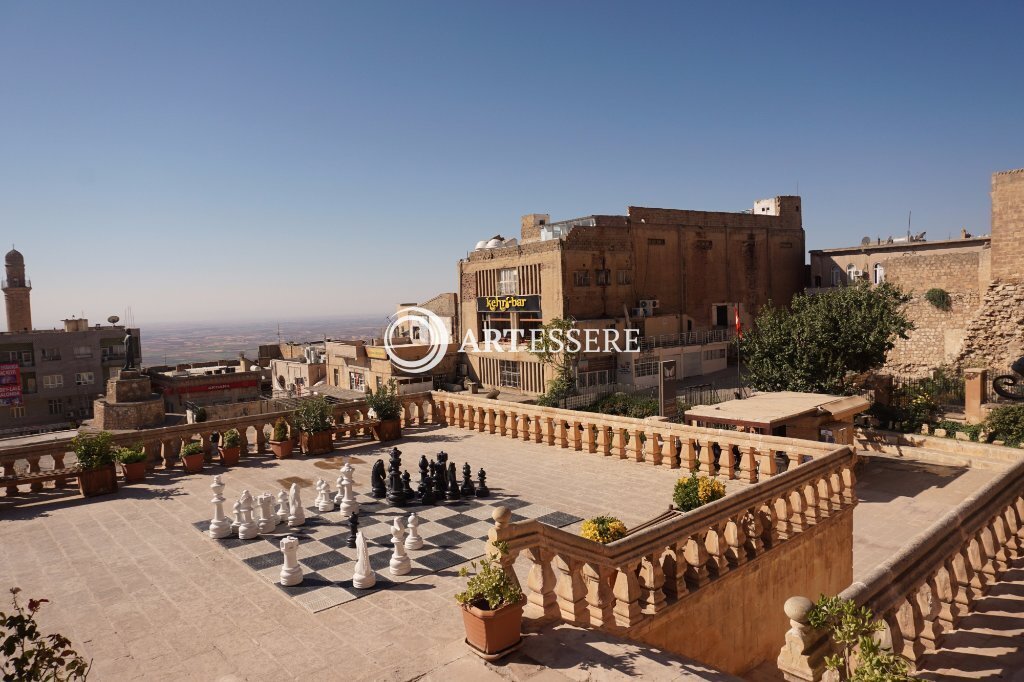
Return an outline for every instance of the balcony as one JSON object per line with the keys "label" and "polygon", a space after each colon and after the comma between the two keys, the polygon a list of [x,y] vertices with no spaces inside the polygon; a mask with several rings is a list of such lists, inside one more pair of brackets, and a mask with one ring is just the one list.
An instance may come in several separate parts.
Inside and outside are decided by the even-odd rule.
{"label": "balcony", "polygon": [[5,278],[0,281],[0,288],[6,289],[9,288],[19,288],[17,287],[31,288],[31,279],[24,279],[24,280],[15,278],[9,279]]}

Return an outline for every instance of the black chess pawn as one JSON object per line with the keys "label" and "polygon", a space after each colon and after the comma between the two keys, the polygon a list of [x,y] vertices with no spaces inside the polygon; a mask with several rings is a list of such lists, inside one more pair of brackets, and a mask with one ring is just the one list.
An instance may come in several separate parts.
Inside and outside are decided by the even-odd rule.
{"label": "black chess pawn", "polygon": [[475,488],[471,477],[472,475],[471,468],[469,464],[465,463],[462,470],[463,474],[463,479],[460,492],[462,497],[471,498],[475,495]]}
{"label": "black chess pawn", "polygon": [[385,469],[383,460],[378,459],[374,464],[371,470],[371,496],[377,499],[381,499],[385,497],[387,493],[385,477]]}
{"label": "black chess pawn", "polygon": [[349,536],[347,540],[346,546],[350,548],[356,548],[356,542],[357,538],[359,521],[358,518],[358,513],[352,513],[349,518]]}
{"label": "black chess pawn", "polygon": [[445,499],[449,501],[458,501],[461,497],[460,490],[454,463],[449,463],[447,474],[447,488],[445,496]]}
{"label": "black chess pawn", "polygon": [[434,490],[434,478],[428,474],[424,482],[423,492],[420,500],[423,505],[433,505],[437,504],[437,499]]}
{"label": "black chess pawn", "polygon": [[416,496],[422,498],[426,480],[429,475],[429,462],[424,454],[419,462],[419,468],[420,476],[417,488]]}
{"label": "black chess pawn", "polygon": [[480,468],[477,475],[478,479],[476,490],[475,494],[477,498],[484,498],[488,497],[490,492],[486,485],[486,473],[484,469]]}
{"label": "black chess pawn", "polygon": [[411,486],[411,477],[408,471],[405,471],[402,476],[403,490],[408,500],[413,500],[415,496],[414,492]]}

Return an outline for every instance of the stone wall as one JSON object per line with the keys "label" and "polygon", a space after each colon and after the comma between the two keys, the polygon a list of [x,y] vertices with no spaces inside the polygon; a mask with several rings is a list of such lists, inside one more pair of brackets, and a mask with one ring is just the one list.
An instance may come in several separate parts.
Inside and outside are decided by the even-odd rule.
{"label": "stone wall", "polygon": [[[937,366],[956,362],[968,334],[968,326],[980,308],[982,282],[987,279],[989,251],[979,251],[928,255],[919,254],[890,259],[886,265],[886,280],[900,287],[914,297],[906,308],[906,313],[915,326],[906,340],[899,340],[887,358],[886,369],[894,373],[908,375],[924,375]],[[950,295],[951,309],[944,311],[937,308],[924,298],[924,293],[932,288],[941,288]]]}
{"label": "stone wall", "polygon": [[95,401],[93,424],[103,430],[134,430],[159,427],[164,423],[165,414],[162,398],[156,396],[151,399],[143,401],[120,403],[109,402],[105,397]]}
{"label": "stone wall", "polygon": [[993,256],[993,278],[1004,280],[1020,280],[1024,275],[1024,169],[1017,169],[993,174],[991,198],[992,202],[992,215],[991,219]]}
{"label": "stone wall", "polygon": [[957,363],[964,367],[980,367],[1003,370],[1019,357],[1024,356],[1024,282],[996,280],[989,285],[979,309],[966,328],[967,339],[957,358]]}

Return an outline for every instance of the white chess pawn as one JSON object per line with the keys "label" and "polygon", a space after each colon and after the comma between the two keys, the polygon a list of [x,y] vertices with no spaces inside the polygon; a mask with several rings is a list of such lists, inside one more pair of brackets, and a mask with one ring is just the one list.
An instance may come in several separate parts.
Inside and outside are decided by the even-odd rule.
{"label": "white chess pawn", "polygon": [[288,494],[283,489],[277,494],[278,508],[276,514],[278,524],[285,523],[287,522],[289,514],[289,509]]}
{"label": "white chess pawn", "polygon": [[392,528],[392,540],[394,551],[389,563],[389,569],[392,575],[398,576],[408,574],[411,569],[411,562],[405,551],[404,542],[406,535],[406,531],[403,518],[399,517],[394,520],[394,524]]}
{"label": "white chess pawn", "polygon": [[321,479],[319,484],[321,489],[319,499],[317,506],[319,512],[324,513],[334,511],[334,502],[331,495],[331,491],[328,482]]}
{"label": "white chess pawn", "polygon": [[259,530],[257,525],[253,520],[253,499],[248,490],[244,490],[239,500],[240,508],[242,519],[238,529],[238,535],[239,539],[246,540],[257,537]]}
{"label": "white chess pawn", "polygon": [[273,496],[268,493],[263,493],[257,499],[257,503],[260,511],[260,515],[258,521],[258,530],[260,534],[268,534],[273,532],[277,524],[277,518],[273,508]]}
{"label": "white chess pawn", "polygon": [[286,521],[290,527],[302,526],[305,522],[305,516],[301,501],[300,492],[297,483],[293,483],[289,492],[289,515]]}
{"label": "white chess pawn", "polygon": [[358,532],[356,539],[357,560],[354,571],[352,583],[354,588],[361,589],[367,589],[374,586],[376,581],[376,575],[370,563],[369,558],[367,544],[362,532]]}
{"label": "white chess pawn", "polygon": [[420,520],[417,514],[413,511],[408,518],[408,522],[409,534],[404,543],[405,550],[420,550],[423,546],[423,540],[418,531]]}
{"label": "white chess pawn", "polygon": [[287,586],[294,586],[300,584],[303,579],[303,572],[297,561],[297,549],[299,542],[298,538],[294,536],[288,536],[280,541],[280,548],[283,553],[284,561],[280,574],[280,584]]}
{"label": "white chess pawn", "polygon": [[333,499],[336,506],[341,507],[344,499],[344,476],[340,474],[336,481],[337,491]]}
{"label": "white chess pawn", "polygon": [[239,501],[236,501],[233,505],[232,511],[233,517],[230,527],[230,534],[236,535],[242,519],[241,510],[241,505]]}
{"label": "white chess pawn", "polygon": [[212,503],[214,506],[214,513],[208,531],[208,535],[212,538],[219,539],[229,536],[231,533],[232,522],[225,517],[223,507],[225,499],[222,493],[225,486],[221,479],[220,475],[216,475],[213,480],[210,486],[214,493]]}

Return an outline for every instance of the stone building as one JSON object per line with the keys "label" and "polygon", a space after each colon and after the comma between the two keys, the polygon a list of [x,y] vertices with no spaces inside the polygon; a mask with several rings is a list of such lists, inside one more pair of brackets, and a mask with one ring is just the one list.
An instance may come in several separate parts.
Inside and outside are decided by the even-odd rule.
{"label": "stone building", "polygon": [[252,401],[260,397],[261,372],[248,370],[235,364],[219,365],[198,362],[196,366],[180,365],[174,368],[164,367],[147,368],[146,374],[156,394],[162,397],[166,413],[185,414],[191,405],[204,406]]}
{"label": "stone building", "polygon": [[[581,358],[577,385],[587,389],[607,384],[624,384],[639,387],[656,384],[660,361],[675,359],[684,379],[725,368],[729,334],[738,308],[741,321],[747,326],[768,300],[785,305],[804,283],[804,236],[799,196],[781,196],[756,202],[752,210],[740,213],[629,207],[626,215],[595,215],[552,223],[545,213],[522,217],[520,240],[495,238],[477,243],[477,248],[459,263],[459,326],[463,338],[470,330],[478,340],[495,329],[505,343],[520,329],[528,340],[530,331],[555,318],[573,318],[580,329],[636,329],[643,340],[644,353],[592,353]],[[483,385],[534,394],[544,393],[552,372],[524,349],[516,352],[466,352],[465,373]]]}
{"label": "stone building", "polygon": [[3,284],[8,331],[0,333],[0,432],[17,433],[84,420],[93,417],[93,400],[105,391],[106,382],[125,360],[124,339],[127,331],[133,338],[136,359],[141,353],[139,330],[114,324],[90,326],[88,320],[71,318],[63,321],[63,327],[52,329],[32,329],[29,293],[32,284],[25,276],[25,263],[21,253],[13,249],[5,255],[6,277]]}

